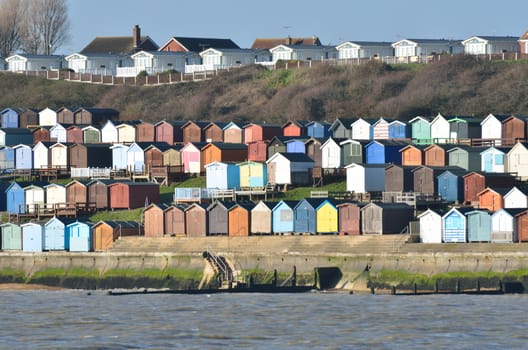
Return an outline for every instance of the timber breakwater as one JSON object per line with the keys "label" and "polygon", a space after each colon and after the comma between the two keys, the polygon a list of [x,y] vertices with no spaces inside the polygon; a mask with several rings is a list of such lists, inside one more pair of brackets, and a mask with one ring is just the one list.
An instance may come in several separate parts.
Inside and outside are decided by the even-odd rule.
{"label": "timber breakwater", "polygon": [[[528,246],[512,244],[422,244],[409,243],[409,235],[370,236],[338,236],[218,237],[190,238],[168,237],[157,238],[125,237],[118,240],[111,251],[99,253],[46,252],[42,253],[0,252],[0,283],[23,283],[86,289],[147,288],[198,289],[206,271],[203,252],[212,251],[226,259],[241,279],[252,279],[258,283],[267,283],[275,277],[280,285],[288,283],[295,267],[297,285],[315,285],[320,288],[354,292],[389,291],[395,288],[399,290],[466,290],[472,288],[493,289],[505,282],[518,282],[528,291]],[[213,278],[203,287],[208,288],[216,287],[217,280]],[[314,279],[315,269],[329,272]]]}

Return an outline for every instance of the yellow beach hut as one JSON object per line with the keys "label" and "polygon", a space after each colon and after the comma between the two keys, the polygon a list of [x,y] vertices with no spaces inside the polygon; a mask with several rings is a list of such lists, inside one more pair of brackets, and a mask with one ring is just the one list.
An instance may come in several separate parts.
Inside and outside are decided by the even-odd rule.
{"label": "yellow beach hut", "polygon": [[317,233],[336,233],[339,231],[338,224],[338,210],[335,204],[330,201],[329,199],[325,199],[316,209],[316,221],[317,225],[316,229]]}

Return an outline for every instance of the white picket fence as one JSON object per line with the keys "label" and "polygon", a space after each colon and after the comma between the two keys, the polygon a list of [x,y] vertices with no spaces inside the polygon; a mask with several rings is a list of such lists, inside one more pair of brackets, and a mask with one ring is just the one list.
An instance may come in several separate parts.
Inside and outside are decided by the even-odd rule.
{"label": "white picket fence", "polygon": [[111,168],[71,168],[71,178],[80,178],[101,179],[110,178],[111,174]]}

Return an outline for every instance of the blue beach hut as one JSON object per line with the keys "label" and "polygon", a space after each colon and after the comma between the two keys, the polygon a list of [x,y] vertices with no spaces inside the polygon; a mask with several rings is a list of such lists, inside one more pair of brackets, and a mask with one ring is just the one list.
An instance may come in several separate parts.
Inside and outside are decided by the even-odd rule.
{"label": "blue beach hut", "polygon": [[466,218],[465,213],[466,213],[475,209],[471,207],[465,207],[463,208],[453,208],[446,213],[442,218],[443,238],[443,242],[448,243],[457,243],[455,242],[463,243],[467,242],[467,231]]}
{"label": "blue beach hut", "polygon": [[72,223],[65,226],[65,249],[71,252],[88,252],[92,250],[92,228],[93,224],[76,221]]}
{"label": "blue beach hut", "polygon": [[294,208],[294,233],[307,233],[314,234],[317,232],[316,217],[316,208],[325,200],[320,198],[305,198],[298,202],[298,203]]}
{"label": "blue beach hut", "polygon": [[116,144],[110,147],[112,151],[112,167],[114,170],[118,170],[127,169],[127,160],[128,160],[127,156],[128,146],[126,145],[120,144]]}
{"label": "blue beach hut", "polygon": [[22,238],[21,229],[19,225],[12,223],[6,223],[1,225],[0,226],[1,236],[2,250],[22,250]]}
{"label": "blue beach hut", "polygon": [[401,157],[400,150],[408,144],[400,141],[384,140],[375,140],[368,143],[365,147],[365,160],[367,164],[384,164],[389,163],[401,165],[402,161]]}
{"label": "blue beach hut", "polygon": [[18,128],[19,126],[19,116],[22,111],[22,110],[14,108],[6,108],[0,112],[1,116],[1,126],[4,128]]}
{"label": "blue beach hut", "polygon": [[206,177],[206,188],[215,189],[240,189],[240,176],[239,167],[235,163],[223,162],[213,162],[205,165]]}
{"label": "blue beach hut", "polygon": [[20,144],[13,147],[14,151],[14,168],[18,170],[27,170],[33,168],[33,152],[32,148],[28,145]]}
{"label": "blue beach hut", "polygon": [[42,252],[43,248],[43,228],[40,224],[34,223],[27,223],[21,225],[22,237],[22,250],[28,252]]}
{"label": "blue beach hut", "polygon": [[11,147],[6,146],[0,148],[0,170],[1,172],[14,170],[15,166],[15,153],[13,148]]}
{"label": "blue beach hut", "polygon": [[12,214],[25,213],[25,197],[24,190],[22,186],[22,183],[12,182],[10,186],[5,190],[6,198],[6,209],[8,214]]}
{"label": "blue beach hut", "polygon": [[450,202],[455,202],[462,203],[464,198],[464,179],[463,177],[468,171],[451,169],[445,171],[437,176],[437,191],[443,200]]}
{"label": "blue beach hut", "polygon": [[405,123],[401,121],[397,120],[393,120],[395,121],[390,122],[388,126],[388,135],[389,139],[401,139],[408,138],[409,136],[409,126]]}
{"label": "blue beach hut", "polygon": [[297,201],[281,200],[272,210],[272,219],[273,233],[277,234],[286,233],[294,233],[294,208],[298,202]]}
{"label": "blue beach hut", "polygon": [[491,217],[490,213],[486,210],[474,210],[466,213],[467,225],[467,234],[468,242],[490,242],[491,238]]}
{"label": "blue beach hut", "polygon": [[313,122],[309,122],[306,126],[306,132],[308,137],[321,138],[326,138],[330,137],[330,124],[326,122],[311,121]]}
{"label": "blue beach hut", "polygon": [[61,219],[54,217],[44,224],[44,242],[43,249],[47,251],[54,250],[65,250],[65,229],[66,223],[71,223],[73,220],[65,219]]}
{"label": "blue beach hut", "polygon": [[286,148],[286,152],[289,153],[306,153],[306,147],[305,145],[306,139],[291,139],[293,140],[289,140],[285,141]]}

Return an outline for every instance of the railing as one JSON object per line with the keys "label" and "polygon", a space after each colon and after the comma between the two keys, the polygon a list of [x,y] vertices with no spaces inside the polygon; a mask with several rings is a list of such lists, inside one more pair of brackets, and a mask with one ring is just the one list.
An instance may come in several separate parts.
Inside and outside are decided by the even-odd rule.
{"label": "railing", "polygon": [[71,178],[79,178],[100,179],[109,179],[111,176],[111,168],[73,168],[72,166],[71,171]]}
{"label": "railing", "polygon": [[209,246],[206,251],[207,257],[212,261],[215,266],[219,268],[222,273],[224,280],[231,282],[233,281],[233,275],[231,269],[225,262],[225,260],[221,259],[219,255],[217,255]]}

